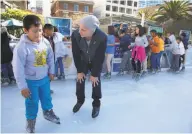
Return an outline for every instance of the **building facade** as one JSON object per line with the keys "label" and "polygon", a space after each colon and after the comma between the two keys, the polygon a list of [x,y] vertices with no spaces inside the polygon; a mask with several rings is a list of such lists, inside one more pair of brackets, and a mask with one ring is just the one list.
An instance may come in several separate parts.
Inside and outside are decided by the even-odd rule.
{"label": "building facade", "polygon": [[76,15],[84,15],[93,14],[93,8],[94,2],[90,1],[80,0],[76,1],[78,0],[65,0],[61,1],[57,0],[55,0],[52,2],[51,11],[51,16],[56,17],[70,17]]}
{"label": "building facade", "polygon": [[139,0],[102,0],[102,2],[99,0],[94,0],[94,7],[93,11],[95,16],[99,18],[111,16],[121,15],[125,15],[136,16],[137,12],[139,6],[138,3]]}
{"label": "building facade", "polygon": [[155,6],[158,5],[163,4],[164,0],[139,0],[139,8],[143,8],[151,6]]}
{"label": "building facade", "polygon": [[1,0],[1,5],[0,3],[1,7],[0,5],[1,11],[1,12],[5,12],[6,8],[12,8],[26,10],[28,9],[28,6],[30,2],[27,0],[14,1],[10,0]]}

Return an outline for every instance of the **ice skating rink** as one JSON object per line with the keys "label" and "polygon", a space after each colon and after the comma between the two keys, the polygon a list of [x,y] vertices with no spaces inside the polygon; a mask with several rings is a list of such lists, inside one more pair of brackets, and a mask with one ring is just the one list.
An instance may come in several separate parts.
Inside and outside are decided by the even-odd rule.
{"label": "ice skating rink", "polygon": [[[176,75],[174,74],[170,74],[165,71],[155,75],[148,76],[136,83],[128,74],[122,77],[113,76],[111,80],[102,80],[102,92],[103,96],[101,109],[99,117],[95,119],[91,118],[92,107],[91,90],[91,82],[86,82],[86,101],[80,111],[76,114],[72,114],[72,108],[76,102],[75,89],[75,80],[57,81],[51,82],[51,88],[55,92],[52,96],[55,113],[61,118],[61,125],[54,124],[47,121],[43,118],[41,109],[39,104],[39,112],[36,125],[36,133],[68,133],[72,132],[76,133],[95,132],[147,132],[145,133],[154,132],[191,133],[192,131],[192,47],[188,52],[186,67],[186,71],[184,73]],[[20,94],[20,90],[15,86],[10,86],[1,88],[1,129],[2,133],[25,133],[25,114],[24,99]]]}

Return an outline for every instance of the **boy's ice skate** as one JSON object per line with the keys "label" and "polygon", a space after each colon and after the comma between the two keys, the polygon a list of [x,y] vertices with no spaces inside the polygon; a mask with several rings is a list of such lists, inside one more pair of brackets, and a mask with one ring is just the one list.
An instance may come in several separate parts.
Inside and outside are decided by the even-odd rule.
{"label": "boy's ice skate", "polygon": [[35,129],[36,119],[32,119],[34,120],[27,120],[26,125],[26,132],[29,133],[35,133]]}
{"label": "boy's ice skate", "polygon": [[43,111],[44,118],[47,120],[57,124],[60,124],[60,120],[59,117],[56,116],[52,109],[51,110]]}

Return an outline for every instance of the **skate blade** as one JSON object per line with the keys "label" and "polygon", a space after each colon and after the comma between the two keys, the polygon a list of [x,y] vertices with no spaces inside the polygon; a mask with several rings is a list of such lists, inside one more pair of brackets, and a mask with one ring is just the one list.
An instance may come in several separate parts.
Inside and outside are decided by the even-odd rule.
{"label": "skate blade", "polygon": [[52,121],[48,119],[45,118],[46,120],[56,124],[61,124],[61,122],[59,121]]}
{"label": "skate blade", "polygon": [[93,120],[94,119],[96,119],[99,115],[99,114],[94,116],[92,115]]}

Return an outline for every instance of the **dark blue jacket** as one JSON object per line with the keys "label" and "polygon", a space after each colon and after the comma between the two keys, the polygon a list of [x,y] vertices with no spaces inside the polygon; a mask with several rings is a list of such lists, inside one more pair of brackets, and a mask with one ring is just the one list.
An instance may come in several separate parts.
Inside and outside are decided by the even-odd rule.
{"label": "dark blue jacket", "polygon": [[130,45],[131,45],[132,39],[130,35],[126,34],[120,39],[120,48],[121,48],[123,52],[124,52],[131,50],[127,47]]}
{"label": "dark blue jacket", "polygon": [[182,41],[184,45],[185,49],[188,49],[188,40],[185,36]]}

